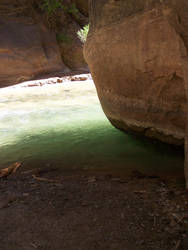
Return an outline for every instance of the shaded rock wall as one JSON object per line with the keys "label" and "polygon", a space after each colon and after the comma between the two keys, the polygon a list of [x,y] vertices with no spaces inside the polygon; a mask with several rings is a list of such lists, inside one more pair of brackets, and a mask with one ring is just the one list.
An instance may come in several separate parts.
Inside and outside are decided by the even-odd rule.
{"label": "shaded rock wall", "polygon": [[91,0],[89,4],[90,8],[90,15],[91,27],[87,42],[85,46],[85,57],[88,63],[94,79],[102,106],[105,113],[114,126],[127,131],[139,132],[147,136],[158,139],[162,141],[174,144],[183,144],[185,129],[185,109],[186,99],[184,82],[185,74],[183,71],[182,58],[182,53],[180,47],[182,39],[177,27],[178,11],[177,1],[160,1],[144,0],[128,1],[103,0],[101,1]]}
{"label": "shaded rock wall", "polygon": [[[29,0],[30,1],[22,0],[0,0],[0,87],[4,87],[45,74],[55,72],[60,72],[64,73],[70,70],[69,68],[75,70],[86,67],[86,63],[83,57],[83,45],[77,36],[77,32],[87,21],[87,17],[78,11],[76,16],[72,15],[75,13],[63,12],[61,9],[51,17],[47,17],[46,13],[37,7],[41,1]],[[62,2],[68,6],[75,1],[66,0]]]}
{"label": "shaded rock wall", "polygon": [[0,37],[1,35],[0,44],[0,83],[1,87],[7,86],[17,82],[30,79],[36,75],[43,74],[48,72],[64,70],[65,68],[62,62],[56,40],[55,34],[46,29],[46,27],[35,23],[34,24],[31,18],[26,18],[10,17],[5,19],[1,17],[0,20]]}
{"label": "shaded rock wall", "polygon": [[75,0],[75,3],[77,7],[80,11],[82,13],[86,16],[88,16],[89,15],[88,10],[88,0]]}

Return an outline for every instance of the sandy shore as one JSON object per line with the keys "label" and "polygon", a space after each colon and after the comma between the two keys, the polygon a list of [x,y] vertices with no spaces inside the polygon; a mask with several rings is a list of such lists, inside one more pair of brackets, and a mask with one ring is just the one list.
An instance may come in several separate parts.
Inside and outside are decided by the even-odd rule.
{"label": "sandy shore", "polygon": [[91,74],[75,74],[68,76],[61,76],[54,77],[42,78],[38,80],[33,80],[24,82],[14,85],[10,87],[7,88],[10,88],[31,87],[42,86],[52,84],[60,84],[70,82],[78,82],[83,81],[83,82],[88,80],[92,80]]}
{"label": "sandy shore", "polygon": [[184,190],[184,183],[171,183],[159,178],[152,178],[145,176],[136,176],[126,177],[99,175],[87,176],[72,174],[66,176],[54,169],[48,169],[36,170],[26,172],[19,170],[16,174],[0,180],[0,188],[1,192],[0,199],[0,236],[1,242],[0,249],[5,250],[13,249],[18,250],[24,249],[29,250],[39,249],[54,250],[89,250],[112,250],[138,249],[149,250],[184,249],[188,249],[188,197]]}

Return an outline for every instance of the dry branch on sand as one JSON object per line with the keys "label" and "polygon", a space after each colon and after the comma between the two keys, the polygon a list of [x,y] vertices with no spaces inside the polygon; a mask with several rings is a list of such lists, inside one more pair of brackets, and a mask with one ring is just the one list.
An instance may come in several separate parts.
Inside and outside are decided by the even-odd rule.
{"label": "dry branch on sand", "polygon": [[0,170],[0,178],[8,176],[8,175],[16,173],[17,170],[19,170],[17,169],[21,167],[22,163],[18,162],[15,162],[15,163],[6,168]]}

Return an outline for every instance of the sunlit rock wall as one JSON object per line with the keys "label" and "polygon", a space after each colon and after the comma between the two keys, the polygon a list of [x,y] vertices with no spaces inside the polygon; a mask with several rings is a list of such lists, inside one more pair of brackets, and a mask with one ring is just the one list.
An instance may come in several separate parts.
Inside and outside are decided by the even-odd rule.
{"label": "sunlit rock wall", "polygon": [[85,57],[88,63],[94,79],[101,104],[105,113],[114,126],[127,131],[138,132],[147,136],[158,139],[162,141],[174,144],[183,144],[185,129],[185,104],[186,100],[185,96],[184,79],[180,45],[182,39],[175,26],[177,16],[172,1],[154,1],[138,0],[134,1],[130,0],[125,1],[121,0],[104,0],[100,1],[94,0],[90,0],[90,32],[85,47]]}

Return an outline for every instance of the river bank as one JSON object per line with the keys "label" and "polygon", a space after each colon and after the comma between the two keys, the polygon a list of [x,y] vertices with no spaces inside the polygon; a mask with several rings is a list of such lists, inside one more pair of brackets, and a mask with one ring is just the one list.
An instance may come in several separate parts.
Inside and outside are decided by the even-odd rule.
{"label": "river bank", "polygon": [[188,212],[187,207],[188,197],[184,190],[183,163],[183,155],[181,151],[163,144],[141,139],[113,128],[104,115],[98,100],[95,88],[90,76],[76,75],[68,77],[61,77],[25,83],[1,90],[0,101],[0,169],[8,166],[17,161],[21,162],[22,166],[14,174],[7,177],[0,178],[0,250],[36,250],[123,250],[127,249],[160,250],[188,249]]}
{"label": "river bank", "polygon": [[58,73],[58,71],[55,75],[57,75],[54,77],[54,74],[42,75],[36,79],[35,79],[28,81],[23,82],[6,88],[10,89],[14,88],[13,89],[33,87],[40,87],[48,85],[60,84],[70,82],[76,82],[91,81],[92,79],[92,77],[90,73],[85,73],[77,71],[70,72],[67,76],[67,74],[63,74],[62,72]]}
{"label": "river bank", "polygon": [[130,177],[125,177],[106,175],[94,175],[70,174],[66,175],[56,169],[45,168],[41,170],[23,171],[20,169],[16,174],[0,180],[0,187],[1,191],[0,200],[0,238],[1,242],[0,249],[4,250],[8,250],[12,249],[17,250],[23,249],[32,250],[36,249],[57,250],[73,250],[78,249],[82,250],[95,249],[99,250],[106,249],[112,250],[139,249],[149,250],[184,249],[188,249],[188,212],[187,207],[188,197],[184,190],[184,183],[176,180],[164,180],[157,176],[153,177],[146,176],[133,173]]}

